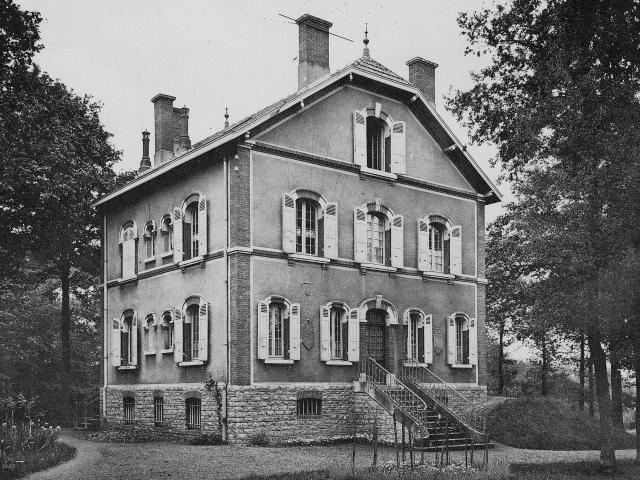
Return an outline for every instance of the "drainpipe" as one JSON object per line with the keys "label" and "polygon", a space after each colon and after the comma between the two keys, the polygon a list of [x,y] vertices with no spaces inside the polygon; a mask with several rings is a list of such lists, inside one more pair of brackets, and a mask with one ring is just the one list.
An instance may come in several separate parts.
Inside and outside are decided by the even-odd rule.
{"label": "drainpipe", "polygon": [[224,441],[228,441],[227,434],[227,394],[230,381],[230,326],[229,322],[230,302],[229,267],[228,255],[229,241],[229,198],[228,175],[228,159],[225,155],[223,162],[224,188],[225,208],[224,207],[225,239],[224,251],[225,277],[225,284],[226,300],[224,304],[225,309],[226,327],[227,375],[227,379],[223,397],[223,414],[224,416],[222,436]]}
{"label": "drainpipe", "polygon": [[107,224],[106,213],[103,208],[103,241],[102,245],[103,255],[103,315],[104,319],[103,360],[103,374],[104,382],[102,396],[103,417],[106,419],[107,413],[106,400],[107,402],[108,369],[108,315],[107,287],[108,269],[107,242]]}

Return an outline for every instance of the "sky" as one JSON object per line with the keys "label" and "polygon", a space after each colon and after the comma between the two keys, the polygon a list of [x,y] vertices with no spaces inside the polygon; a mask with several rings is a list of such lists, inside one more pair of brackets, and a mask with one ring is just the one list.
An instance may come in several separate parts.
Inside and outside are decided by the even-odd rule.
{"label": "sky", "polygon": [[[354,42],[330,36],[330,67],[332,72],[362,56],[365,23],[368,24],[371,57],[406,78],[408,74],[407,60],[419,55],[437,63],[436,80],[437,109],[461,141],[468,145],[467,133],[444,108],[443,96],[458,89],[463,90],[471,87],[470,73],[479,69],[487,59],[463,55],[466,43],[456,22],[458,12],[479,9],[483,2],[476,0],[397,0],[393,2],[374,0],[332,1],[328,0],[236,1],[102,0],[16,0],[23,9],[39,11],[43,17],[41,36],[45,48],[36,56],[36,62],[52,76],[61,80],[78,94],[89,94],[103,105],[101,119],[107,131],[113,133],[112,144],[123,153],[119,169],[137,169],[142,154],[141,133],[146,128],[153,134],[153,106],[149,100],[159,92],[176,96],[175,106],[190,107],[189,133],[193,144],[223,127],[225,106],[229,107],[230,119],[232,123],[295,91],[297,87],[298,26],[278,14],[294,18],[308,13],[333,22],[331,32],[349,38]],[[499,171],[490,167],[489,160],[496,151],[491,145],[469,145],[468,150],[491,179],[497,183]],[[487,206],[487,222],[502,212],[500,205]],[[498,186],[507,200],[511,198],[507,184]]]}

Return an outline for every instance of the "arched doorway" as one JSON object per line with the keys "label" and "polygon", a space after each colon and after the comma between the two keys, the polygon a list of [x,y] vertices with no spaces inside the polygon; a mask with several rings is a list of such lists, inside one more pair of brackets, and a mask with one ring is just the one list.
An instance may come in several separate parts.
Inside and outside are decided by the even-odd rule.
{"label": "arched doorway", "polygon": [[360,328],[360,354],[361,358],[371,357],[382,366],[386,368],[386,341],[385,326],[388,313],[385,310],[373,308],[366,311],[366,322],[361,323]]}

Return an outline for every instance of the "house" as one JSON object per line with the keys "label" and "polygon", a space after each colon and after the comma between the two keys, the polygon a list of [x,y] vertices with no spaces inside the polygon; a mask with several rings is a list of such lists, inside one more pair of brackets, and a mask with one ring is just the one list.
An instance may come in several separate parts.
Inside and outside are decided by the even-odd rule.
{"label": "house", "polygon": [[386,384],[405,389],[407,371],[424,372],[423,384],[438,382],[470,399],[486,396],[484,206],[501,200],[499,192],[444,123],[435,108],[435,63],[417,57],[408,61],[408,81],[371,58],[366,38],[363,55],[339,71],[329,72],[329,22],[306,14],[296,21],[299,27],[298,91],[193,145],[188,134],[189,109],[173,107],[174,97],[163,94],[154,96],[155,152],[151,162],[148,131],[142,132],[143,154],[138,178],[96,201],[104,217],[104,383],[102,409],[106,422],[188,433],[219,432],[232,442],[244,442],[260,431],[276,440],[350,434],[348,418],[356,409],[364,422],[377,412],[388,421],[393,410],[415,418],[395,399],[379,397]]}

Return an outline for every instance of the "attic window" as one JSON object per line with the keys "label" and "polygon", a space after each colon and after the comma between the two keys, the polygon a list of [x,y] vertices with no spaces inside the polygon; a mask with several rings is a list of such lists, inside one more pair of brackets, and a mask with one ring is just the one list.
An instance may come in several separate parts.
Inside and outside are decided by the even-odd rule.
{"label": "attic window", "polygon": [[389,172],[391,171],[391,138],[389,129],[387,123],[381,119],[371,116],[366,118],[367,154],[367,168]]}

